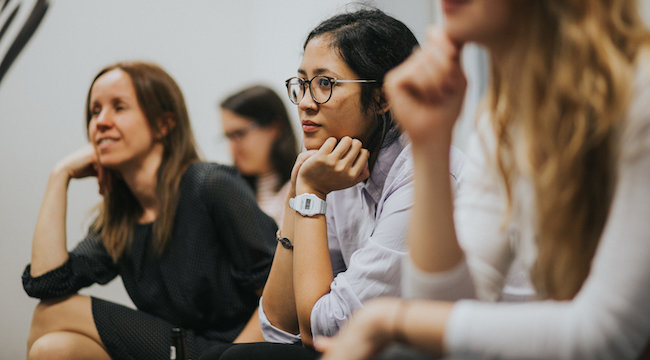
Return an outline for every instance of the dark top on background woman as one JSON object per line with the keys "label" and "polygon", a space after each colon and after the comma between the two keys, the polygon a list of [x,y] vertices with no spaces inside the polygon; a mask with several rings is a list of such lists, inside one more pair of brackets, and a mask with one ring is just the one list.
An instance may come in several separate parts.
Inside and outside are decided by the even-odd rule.
{"label": "dark top on background woman", "polygon": [[[23,283],[25,290],[30,296],[44,299],[74,294],[80,289],[95,283],[104,284],[120,275],[133,302],[140,311],[157,317],[169,323],[169,327],[178,326],[188,329],[188,340],[200,344],[231,342],[239,333],[257,305],[255,291],[263,287],[269,271],[275,245],[274,235],[276,227],[272,220],[257,208],[253,194],[233,168],[217,164],[195,163],[189,166],[180,183],[179,200],[172,237],[165,251],[159,258],[152,247],[152,224],[135,224],[132,247],[114,264],[96,232],[90,230],[86,238],[71,251],[69,260],[62,266],[36,278],[30,277],[30,265],[24,270]],[[93,299],[93,314],[99,332],[112,357],[119,356],[131,344],[149,340],[149,331],[160,331],[165,339],[169,333],[168,329],[145,329],[129,332],[139,336],[128,340],[115,329],[136,327],[144,322],[122,323],[100,309],[97,299]],[[194,358],[198,358],[199,349],[191,346]],[[161,350],[167,357],[169,347],[162,346]],[[125,338],[111,339],[113,333]]]}

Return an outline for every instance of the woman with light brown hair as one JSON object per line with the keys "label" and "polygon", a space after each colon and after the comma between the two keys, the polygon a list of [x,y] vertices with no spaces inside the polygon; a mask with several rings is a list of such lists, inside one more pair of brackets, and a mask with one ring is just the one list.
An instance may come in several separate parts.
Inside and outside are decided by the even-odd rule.
{"label": "woman with light brown hair", "polygon": [[[387,76],[386,86],[390,104],[404,131],[411,136],[415,171],[415,203],[409,231],[409,255],[405,262],[404,295],[428,300],[383,299],[370,303],[354,315],[335,340],[316,339],[317,348],[328,350],[325,359],[366,359],[394,340],[436,354],[447,354],[455,358],[626,359],[647,356],[650,327],[650,172],[650,74],[649,33],[638,15],[637,1],[626,0],[442,0],[446,18],[444,30],[431,30],[427,45]],[[459,60],[464,42],[476,42],[488,49],[492,65],[491,88],[478,118],[477,132],[469,147],[462,192],[453,204],[447,174],[452,131],[464,98],[466,82]],[[508,271],[515,260],[526,264],[539,301],[517,304],[496,302]]]}
{"label": "woman with light brown hair", "polygon": [[[269,270],[274,250],[275,223],[257,207],[253,194],[234,168],[199,161],[184,99],[176,82],[157,65],[140,62],[124,62],[105,67],[93,80],[87,96],[86,122],[90,144],[61,160],[51,172],[34,233],[31,264],[24,270],[23,283],[26,293],[42,300],[35,310],[28,340],[28,359],[161,359],[169,357],[171,328],[178,327],[186,329],[188,354],[195,359],[207,346],[232,342],[241,331],[255,309]],[[99,214],[85,238],[71,252],[67,251],[65,226],[67,193],[70,180],[96,175],[103,198]],[[94,283],[104,284],[119,275],[137,310],[89,296],[77,295],[77,291]]]}

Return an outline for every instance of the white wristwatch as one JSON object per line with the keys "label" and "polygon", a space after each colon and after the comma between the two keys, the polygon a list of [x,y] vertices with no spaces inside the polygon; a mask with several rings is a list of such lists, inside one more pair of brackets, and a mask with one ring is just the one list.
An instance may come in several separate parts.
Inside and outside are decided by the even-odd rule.
{"label": "white wristwatch", "polygon": [[313,216],[319,214],[326,214],[326,202],[314,194],[310,193],[305,193],[289,199],[289,207],[304,216]]}

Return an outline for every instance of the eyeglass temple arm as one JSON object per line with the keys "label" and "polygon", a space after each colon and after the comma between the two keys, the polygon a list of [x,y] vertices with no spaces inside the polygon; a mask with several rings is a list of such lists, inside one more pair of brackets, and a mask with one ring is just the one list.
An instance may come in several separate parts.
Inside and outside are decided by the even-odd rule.
{"label": "eyeglass temple arm", "polygon": [[373,83],[378,81],[376,80],[342,80],[336,79],[336,82],[345,83]]}

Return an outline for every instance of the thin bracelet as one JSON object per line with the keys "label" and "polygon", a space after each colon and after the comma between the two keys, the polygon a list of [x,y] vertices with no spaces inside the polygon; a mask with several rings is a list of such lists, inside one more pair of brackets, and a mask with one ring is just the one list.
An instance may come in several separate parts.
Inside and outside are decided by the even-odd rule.
{"label": "thin bracelet", "polygon": [[398,308],[394,317],[393,323],[392,334],[393,339],[397,342],[403,344],[409,344],[408,340],[403,330],[404,328],[404,319],[409,308],[411,303],[408,301],[401,299],[400,298]]}
{"label": "thin bracelet", "polygon": [[292,250],[293,249],[293,245],[290,240],[286,237],[281,236],[281,231],[279,228],[276,233],[276,240],[280,242],[283,247],[288,250]]}

